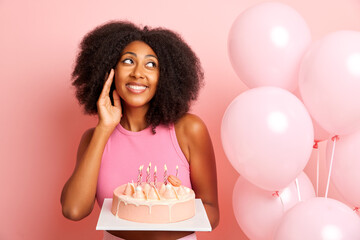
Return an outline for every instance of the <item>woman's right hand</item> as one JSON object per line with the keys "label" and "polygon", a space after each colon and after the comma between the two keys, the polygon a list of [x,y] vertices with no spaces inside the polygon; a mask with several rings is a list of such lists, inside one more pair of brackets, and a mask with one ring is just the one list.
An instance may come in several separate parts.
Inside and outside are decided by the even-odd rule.
{"label": "woman's right hand", "polygon": [[119,123],[122,116],[122,112],[120,100],[120,97],[115,89],[113,92],[114,105],[112,105],[109,94],[110,92],[111,85],[113,81],[114,77],[114,69],[111,69],[111,70],[106,80],[99,98],[97,102],[97,108],[98,112],[99,120],[98,126],[113,130]]}

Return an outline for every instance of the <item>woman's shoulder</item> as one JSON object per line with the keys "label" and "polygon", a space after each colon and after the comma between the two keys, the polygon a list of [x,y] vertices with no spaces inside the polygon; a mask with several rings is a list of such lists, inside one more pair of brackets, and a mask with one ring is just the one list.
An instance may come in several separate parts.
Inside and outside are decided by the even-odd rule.
{"label": "woman's shoulder", "polygon": [[198,135],[208,131],[205,124],[201,118],[194,114],[188,113],[185,114],[185,115],[178,120],[175,124],[175,129],[176,133],[180,135],[193,137],[194,136],[200,136]]}
{"label": "woman's shoulder", "polygon": [[190,149],[196,148],[204,139],[204,137],[208,136],[207,129],[203,121],[197,116],[193,114],[187,113],[182,117],[174,124],[175,128],[176,135],[179,145],[185,156],[189,162],[190,156]]}

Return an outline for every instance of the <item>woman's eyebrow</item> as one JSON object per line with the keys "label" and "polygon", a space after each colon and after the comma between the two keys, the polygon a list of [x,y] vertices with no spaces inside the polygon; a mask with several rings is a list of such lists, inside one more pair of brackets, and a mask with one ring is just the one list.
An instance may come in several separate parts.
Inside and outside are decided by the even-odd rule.
{"label": "woman's eyebrow", "polygon": [[[136,53],[132,52],[126,52],[121,55],[129,54],[134,56],[137,57]],[[155,55],[149,54],[144,57],[153,57],[157,59],[158,59]]]}
{"label": "woman's eyebrow", "polygon": [[154,55],[150,54],[145,56],[146,57],[153,57],[157,59],[159,59]]}
{"label": "woman's eyebrow", "polygon": [[126,54],[130,54],[136,57],[137,55],[135,53],[131,52],[126,52],[122,54],[122,56]]}

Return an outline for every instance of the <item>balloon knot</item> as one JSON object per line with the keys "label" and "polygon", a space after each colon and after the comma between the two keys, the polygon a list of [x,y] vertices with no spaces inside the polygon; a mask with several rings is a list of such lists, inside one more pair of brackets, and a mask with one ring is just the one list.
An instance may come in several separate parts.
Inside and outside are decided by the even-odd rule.
{"label": "balloon knot", "polygon": [[314,147],[314,149],[318,149],[318,141],[314,141],[313,149]]}
{"label": "balloon knot", "polygon": [[354,207],[353,211],[355,212],[359,212],[359,207]]}
{"label": "balloon knot", "polygon": [[275,191],[272,195],[272,196],[277,197],[279,197],[279,191]]}
{"label": "balloon knot", "polygon": [[334,140],[338,141],[339,140],[339,136],[337,135],[333,136],[331,139],[332,141],[336,141]]}

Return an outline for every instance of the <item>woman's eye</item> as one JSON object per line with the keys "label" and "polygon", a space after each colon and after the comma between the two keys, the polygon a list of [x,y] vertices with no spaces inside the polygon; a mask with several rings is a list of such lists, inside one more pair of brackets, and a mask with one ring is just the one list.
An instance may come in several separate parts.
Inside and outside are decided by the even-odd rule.
{"label": "woman's eye", "polygon": [[152,68],[156,67],[156,63],[152,62],[149,62],[145,65]]}
{"label": "woman's eye", "polygon": [[132,60],[127,58],[128,59],[124,59],[122,62],[126,64],[131,64],[134,62]]}

